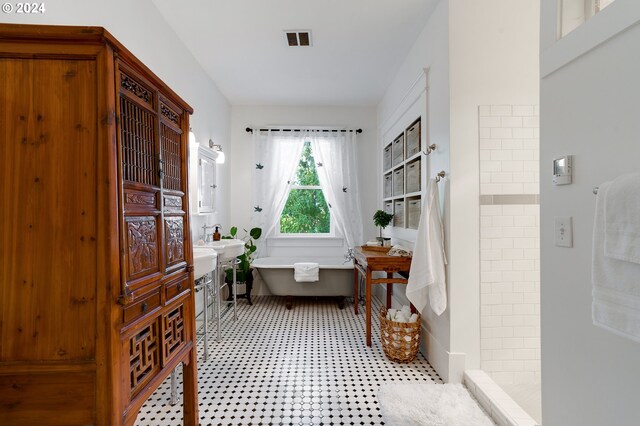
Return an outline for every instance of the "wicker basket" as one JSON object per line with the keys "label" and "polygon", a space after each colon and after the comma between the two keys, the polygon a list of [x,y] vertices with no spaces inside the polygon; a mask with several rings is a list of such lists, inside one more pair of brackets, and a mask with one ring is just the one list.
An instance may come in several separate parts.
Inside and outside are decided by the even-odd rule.
{"label": "wicker basket", "polygon": [[396,362],[405,363],[413,361],[416,357],[419,349],[421,325],[420,314],[417,314],[418,318],[416,322],[408,323],[395,322],[387,319],[387,310],[383,305],[380,312],[380,330],[382,346],[385,354],[389,359]]}

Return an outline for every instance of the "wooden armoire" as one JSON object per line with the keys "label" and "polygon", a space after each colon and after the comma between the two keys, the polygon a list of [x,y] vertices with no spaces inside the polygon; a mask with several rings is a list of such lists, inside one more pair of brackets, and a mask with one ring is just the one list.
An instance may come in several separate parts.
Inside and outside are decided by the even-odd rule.
{"label": "wooden armoire", "polygon": [[142,404],[179,363],[183,364],[184,425],[198,424],[192,252],[189,223],[187,176],[188,131],[191,108],[103,28],[1,24],[0,29],[0,425],[132,425]]}

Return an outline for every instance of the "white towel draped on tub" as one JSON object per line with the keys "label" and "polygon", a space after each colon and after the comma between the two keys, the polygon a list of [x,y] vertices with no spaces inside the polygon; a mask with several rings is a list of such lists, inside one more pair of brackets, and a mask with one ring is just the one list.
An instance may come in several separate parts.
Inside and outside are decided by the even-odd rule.
{"label": "white towel draped on tub", "polygon": [[605,200],[605,256],[634,263],[640,263],[640,173],[631,173],[616,178],[608,188]]}
{"label": "white towel draped on tub", "polygon": [[298,262],[294,264],[294,278],[296,282],[315,282],[319,281],[319,264],[312,262]]}
{"label": "white towel draped on tub", "polygon": [[[606,215],[612,213],[608,208],[608,193],[611,189],[613,183],[608,182],[599,186],[596,203],[593,236],[592,275],[593,292],[592,317],[594,324],[624,337],[640,342],[640,264],[621,260],[605,255],[605,239],[607,220]],[[631,214],[640,215],[640,211],[637,210]]]}
{"label": "white towel draped on tub", "polygon": [[406,292],[407,297],[420,313],[426,305],[428,300],[433,311],[438,315],[442,314],[447,306],[445,267],[446,261],[444,249],[444,233],[440,215],[439,196],[438,186],[435,179],[431,179],[428,184],[426,198],[423,204],[418,230]]}

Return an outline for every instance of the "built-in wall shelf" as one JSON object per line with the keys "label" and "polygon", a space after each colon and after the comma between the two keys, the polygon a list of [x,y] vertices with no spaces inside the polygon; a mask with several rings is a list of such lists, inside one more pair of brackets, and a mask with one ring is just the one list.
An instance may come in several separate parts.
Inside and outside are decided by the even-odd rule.
{"label": "built-in wall shelf", "polygon": [[399,228],[417,229],[420,214],[422,195],[422,173],[423,165],[421,141],[421,117],[413,122],[400,134],[391,141],[385,144],[383,150],[383,208],[386,212],[394,214],[392,226]]}

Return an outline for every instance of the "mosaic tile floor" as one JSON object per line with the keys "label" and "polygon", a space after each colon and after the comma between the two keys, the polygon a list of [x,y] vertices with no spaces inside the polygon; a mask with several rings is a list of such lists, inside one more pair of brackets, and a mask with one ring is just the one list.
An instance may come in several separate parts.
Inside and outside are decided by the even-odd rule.
{"label": "mosaic tile floor", "polygon": [[[383,425],[377,398],[378,387],[385,382],[416,381],[442,383],[441,379],[421,354],[410,364],[400,364],[389,361],[383,353],[379,339],[379,325],[375,314],[373,324],[373,347],[367,348],[365,342],[365,315],[354,315],[351,302],[343,311],[338,309],[336,301],[330,298],[295,298],[293,310],[286,310],[284,298],[271,296],[254,297],[254,306],[247,306],[245,299],[238,302],[238,321],[233,321],[231,311],[223,318],[222,341],[209,340],[209,361],[204,362],[202,342],[198,351],[199,413],[202,425]],[[169,405],[170,388],[168,378],[140,410],[136,426],[177,426],[182,424],[181,404]],[[373,312],[379,312],[379,302],[375,300]],[[179,392],[182,386],[179,375]]]}

